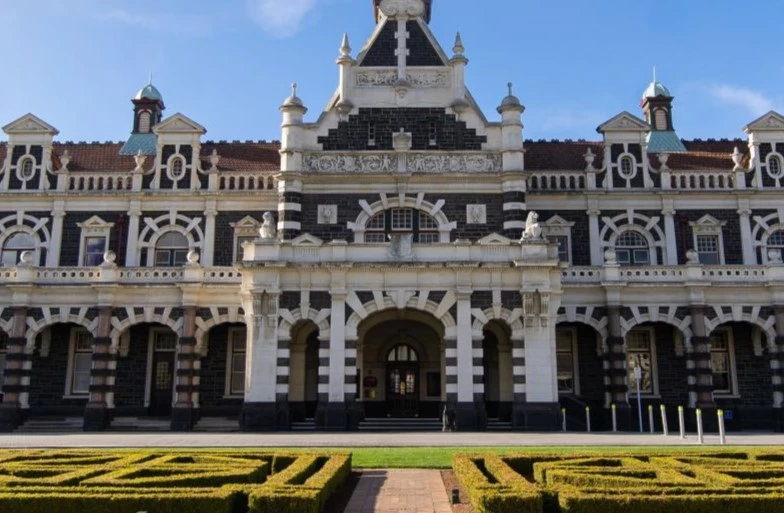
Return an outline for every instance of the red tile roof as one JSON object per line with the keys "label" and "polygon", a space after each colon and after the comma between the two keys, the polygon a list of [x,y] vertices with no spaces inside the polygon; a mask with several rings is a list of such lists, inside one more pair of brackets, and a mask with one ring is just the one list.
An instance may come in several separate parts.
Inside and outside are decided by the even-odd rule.
{"label": "red tile roof", "polygon": [[[603,162],[603,143],[598,141],[525,141],[525,159],[526,169],[532,171],[583,171],[586,166],[584,155],[589,147],[596,156],[593,164],[596,169],[601,169]],[[202,169],[210,169],[209,157],[214,149],[221,157],[218,169],[224,171],[276,171],[280,169],[279,142],[205,142],[201,149]],[[67,150],[72,159],[68,169],[72,171],[132,171],[135,167],[134,157],[118,155],[123,143],[55,143],[53,157],[55,170],[61,168],[59,157]],[[703,141],[683,141],[689,153],[671,154],[667,165],[673,170],[732,170],[734,165],[730,156],[736,147],[744,154],[743,165],[747,167],[749,158],[747,141],[741,140],[715,140]],[[0,143],[0,164],[4,161],[7,150],[7,143]],[[149,170],[154,162],[154,157],[148,156],[144,168]],[[652,165],[658,166],[656,155],[650,155]]]}

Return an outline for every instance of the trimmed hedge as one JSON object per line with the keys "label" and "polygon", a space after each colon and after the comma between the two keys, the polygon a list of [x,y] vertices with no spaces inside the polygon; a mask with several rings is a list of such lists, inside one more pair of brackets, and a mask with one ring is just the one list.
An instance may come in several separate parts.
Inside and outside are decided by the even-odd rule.
{"label": "trimmed hedge", "polygon": [[0,511],[7,513],[133,513],[144,511],[159,513],[189,513],[320,512],[328,498],[347,478],[351,470],[351,454],[326,454],[223,451],[185,453],[176,451],[106,451],[97,456],[87,451],[0,451]]}
{"label": "trimmed hedge", "polygon": [[784,452],[725,452],[686,454],[633,453],[603,457],[580,455],[515,455],[474,454],[454,455],[453,466],[457,478],[466,489],[474,508],[481,513],[629,513],[715,513],[720,510],[735,513],[759,513],[769,511],[784,511]]}

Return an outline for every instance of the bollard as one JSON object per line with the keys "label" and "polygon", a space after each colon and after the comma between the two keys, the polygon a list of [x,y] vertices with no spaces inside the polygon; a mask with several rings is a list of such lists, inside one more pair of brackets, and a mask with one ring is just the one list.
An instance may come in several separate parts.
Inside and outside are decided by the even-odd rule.
{"label": "bollard", "polygon": [[590,433],[591,431],[590,406],[586,406],[585,409],[586,420],[586,424],[587,432]]}
{"label": "bollard", "polygon": [[562,431],[565,432],[567,431],[567,426],[566,409],[562,407],[561,411],[562,419]]}
{"label": "bollard", "polygon": [[702,418],[702,412],[700,408],[696,409],[697,428],[698,440],[699,444],[704,444],[704,438]]}
{"label": "bollard", "polygon": [[616,405],[612,403],[611,407],[612,419],[612,428],[613,432],[617,433],[618,429],[617,428],[617,418]]}
{"label": "bollard", "polygon": [[679,420],[680,439],[685,439],[686,437],[685,431],[684,408],[683,406],[679,406],[678,408]]}
{"label": "bollard", "polygon": [[668,424],[666,414],[666,406],[664,405],[660,405],[660,409],[662,421],[663,434],[665,437],[669,435]]}
{"label": "bollard", "polygon": [[649,424],[650,434],[654,434],[655,432],[654,415],[653,410],[653,406],[649,404],[648,408]]}
{"label": "bollard", "polygon": [[460,504],[460,500],[459,489],[457,488],[453,488],[451,492],[451,503],[454,504]]}
{"label": "bollard", "polygon": [[720,445],[726,445],[726,434],[724,418],[724,411],[720,409],[717,411],[718,423],[720,439]]}

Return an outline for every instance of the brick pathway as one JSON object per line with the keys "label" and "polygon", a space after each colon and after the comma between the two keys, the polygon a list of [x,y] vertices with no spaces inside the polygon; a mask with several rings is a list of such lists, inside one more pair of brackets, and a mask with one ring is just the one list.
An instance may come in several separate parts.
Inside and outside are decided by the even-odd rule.
{"label": "brick pathway", "polygon": [[359,482],[346,508],[344,513],[451,513],[451,508],[439,470],[369,470],[363,472]]}

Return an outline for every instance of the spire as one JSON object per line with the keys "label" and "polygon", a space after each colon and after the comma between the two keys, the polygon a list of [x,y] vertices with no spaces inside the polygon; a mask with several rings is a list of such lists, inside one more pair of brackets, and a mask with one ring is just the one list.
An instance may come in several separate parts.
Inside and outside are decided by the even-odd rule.
{"label": "spire", "polygon": [[347,33],[344,33],[343,36],[340,49],[339,49],[341,57],[350,57],[351,51],[352,50],[349,43],[349,39]]}
{"label": "spire", "polygon": [[457,55],[463,55],[465,50],[465,48],[463,44],[460,32],[457,32],[455,41],[453,49],[453,52]]}

